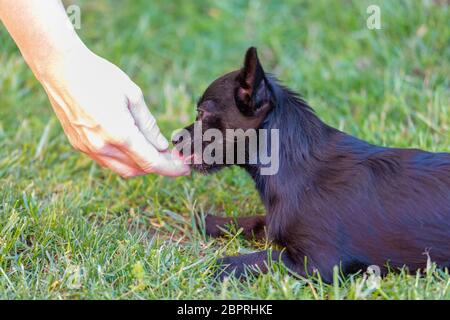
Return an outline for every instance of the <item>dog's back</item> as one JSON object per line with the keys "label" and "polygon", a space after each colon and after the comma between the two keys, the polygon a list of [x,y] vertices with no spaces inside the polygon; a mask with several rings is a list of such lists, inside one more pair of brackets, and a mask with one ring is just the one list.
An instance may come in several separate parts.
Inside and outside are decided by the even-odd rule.
{"label": "dog's back", "polygon": [[[314,155],[311,165],[301,174],[309,176],[308,192],[304,193],[299,204],[298,221],[288,229],[299,228],[287,232],[293,236],[290,240],[300,239],[296,246],[309,253],[316,262],[323,265],[325,270],[339,259],[344,269],[357,269],[374,264],[383,267],[387,261],[391,267],[401,267],[405,265],[412,271],[426,266],[428,256],[441,267],[450,266],[450,153],[433,153],[412,149],[397,149],[374,146],[345,134],[336,131],[330,137],[326,148]],[[314,257],[316,252],[320,253],[320,257]],[[308,239],[304,244],[301,239]]]}

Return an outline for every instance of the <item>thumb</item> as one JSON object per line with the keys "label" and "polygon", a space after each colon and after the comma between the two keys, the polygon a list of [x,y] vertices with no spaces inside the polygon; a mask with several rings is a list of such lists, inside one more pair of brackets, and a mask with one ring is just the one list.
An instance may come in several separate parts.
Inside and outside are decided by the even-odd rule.
{"label": "thumb", "polygon": [[137,99],[129,99],[129,108],[137,126],[144,136],[156,149],[160,151],[164,151],[168,149],[169,145],[168,141],[162,134],[158,126],[154,117],[150,112],[144,100],[144,96],[142,94],[139,89],[139,93]]}

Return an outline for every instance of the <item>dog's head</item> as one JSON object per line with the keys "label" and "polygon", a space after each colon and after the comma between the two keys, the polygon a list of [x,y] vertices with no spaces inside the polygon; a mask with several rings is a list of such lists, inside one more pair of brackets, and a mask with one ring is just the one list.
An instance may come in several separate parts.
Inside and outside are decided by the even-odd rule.
{"label": "dog's head", "polygon": [[[240,129],[245,132],[249,129],[258,129],[271,109],[271,92],[268,80],[258,58],[256,48],[250,47],[247,51],[242,69],[231,72],[215,80],[206,90],[198,102],[196,122],[185,128],[184,132],[189,134],[188,140],[185,135],[178,135],[172,140],[176,148],[184,157],[191,160],[192,168],[206,173],[217,170],[229,164],[229,161],[225,161],[232,148],[234,158],[239,157],[236,144],[239,139],[239,134],[230,141],[227,131]],[[221,156],[216,154],[217,150],[222,150],[222,163],[205,161],[204,156],[207,147],[213,141],[224,148],[211,151],[213,156]],[[201,150],[194,150],[195,143],[201,144]],[[196,124],[198,129],[203,134],[196,134]],[[190,155],[184,154],[186,150],[190,150]],[[214,133],[222,133],[222,138]]]}

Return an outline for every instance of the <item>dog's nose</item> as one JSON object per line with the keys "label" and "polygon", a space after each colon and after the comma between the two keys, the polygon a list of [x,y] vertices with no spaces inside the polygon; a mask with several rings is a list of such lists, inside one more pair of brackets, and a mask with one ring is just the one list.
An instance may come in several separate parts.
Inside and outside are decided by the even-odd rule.
{"label": "dog's nose", "polygon": [[173,145],[177,145],[178,144],[183,140],[182,137],[183,136],[175,136],[172,141]]}

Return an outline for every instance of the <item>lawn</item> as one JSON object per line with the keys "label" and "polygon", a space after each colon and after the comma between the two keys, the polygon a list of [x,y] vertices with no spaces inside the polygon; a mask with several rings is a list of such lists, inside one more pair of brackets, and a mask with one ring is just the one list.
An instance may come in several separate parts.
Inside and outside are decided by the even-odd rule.
{"label": "lawn", "polygon": [[[271,273],[241,282],[234,279],[218,282],[211,277],[215,259],[225,254],[245,253],[271,246],[267,243],[250,243],[233,231],[226,239],[212,240],[195,227],[195,215],[207,212],[227,216],[260,214],[264,210],[250,178],[238,168],[226,169],[212,176],[194,175],[175,179],[151,175],[127,180],[99,167],[88,158],[72,149],[52,111],[46,95],[25,64],[14,43],[0,24],[0,299],[95,299],[225,299],[450,299],[450,275],[431,266],[421,275],[409,275],[405,272],[390,274],[376,287],[361,274],[344,278],[336,271],[333,285],[327,285],[314,278],[300,280],[289,276],[283,266],[275,265]],[[80,1],[82,15],[80,35],[92,50],[122,67],[145,92],[146,99],[166,136],[194,119],[196,100],[210,82],[225,72],[236,69],[241,65],[246,48],[255,45],[267,70],[277,75],[287,85],[302,94],[324,121],[340,129],[376,144],[403,147],[415,147],[450,152],[450,9],[447,1],[343,1],[320,0],[310,1],[113,1]],[[381,30],[368,30],[366,7],[376,3],[381,9]]]}

